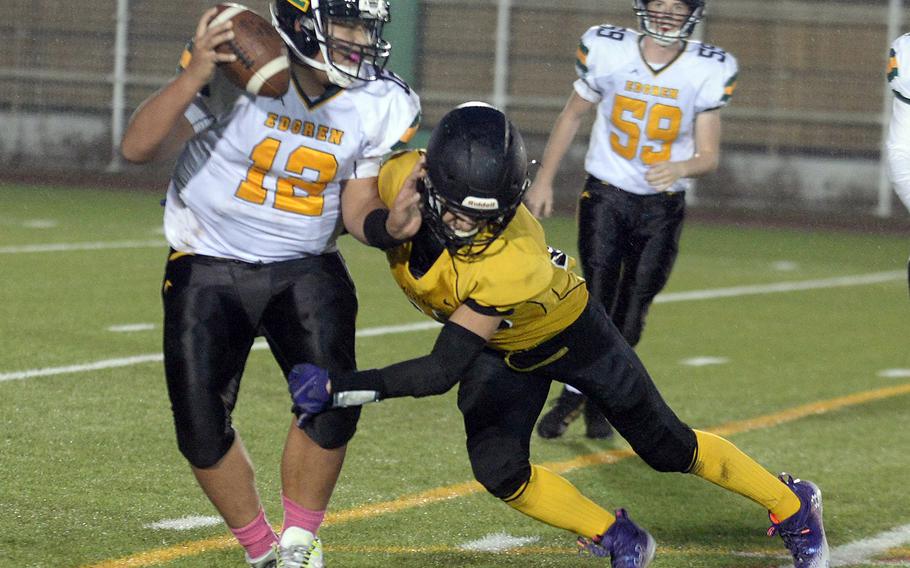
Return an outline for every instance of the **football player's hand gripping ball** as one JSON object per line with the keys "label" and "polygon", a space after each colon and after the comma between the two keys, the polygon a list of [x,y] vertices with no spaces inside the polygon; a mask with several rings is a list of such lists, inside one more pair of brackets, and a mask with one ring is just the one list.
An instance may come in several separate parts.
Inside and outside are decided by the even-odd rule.
{"label": "football player's hand gripping ball", "polygon": [[328,371],[320,367],[308,363],[295,365],[288,376],[288,384],[293,403],[292,410],[298,419],[298,427],[303,427],[312,416],[327,410],[330,405],[331,395],[327,387],[330,379]]}

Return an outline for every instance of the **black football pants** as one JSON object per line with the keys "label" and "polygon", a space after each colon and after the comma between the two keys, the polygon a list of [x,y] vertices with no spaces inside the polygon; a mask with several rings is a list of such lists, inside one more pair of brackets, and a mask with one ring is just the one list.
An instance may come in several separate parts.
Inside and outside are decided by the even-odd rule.
{"label": "black football pants", "polygon": [[[338,372],[355,369],[354,340],[357,303],[354,287],[340,254],[330,254],[268,264],[256,264],[195,255],[179,255],[172,252],[166,270],[162,292],[164,307],[164,358],[167,383],[180,450],[190,463],[199,468],[210,467],[219,461],[233,444],[234,436],[231,420],[244,368],[255,337],[264,335],[285,377],[296,363],[309,362]],[[325,448],[341,447],[353,436],[361,407],[350,407],[320,414],[307,424],[305,431],[316,443]],[[289,397],[287,408],[275,410],[286,413],[291,405]]]}
{"label": "black football pants", "polygon": [[[643,460],[658,471],[685,472],[691,467],[696,447],[696,435],[665,402],[633,349],[624,339],[599,303],[589,299],[588,306],[575,322],[557,336],[526,352],[516,352],[504,358],[502,353],[484,350],[459,384],[458,405],[463,415],[467,438],[467,448],[475,478],[493,495],[503,499],[515,493],[530,476],[530,440],[533,427],[546,400],[552,380],[565,382],[583,391]],[[553,362],[537,367],[543,362],[554,358]],[[528,373],[519,369],[534,369]]]}
{"label": "black football pants", "polygon": [[663,193],[652,195],[639,195],[627,192],[589,176],[579,201],[578,218],[578,247],[580,260],[589,291],[594,299],[602,303],[628,343],[634,347],[640,340],[647,312],[654,298],[667,283],[677,255],[685,211],[685,193]]}

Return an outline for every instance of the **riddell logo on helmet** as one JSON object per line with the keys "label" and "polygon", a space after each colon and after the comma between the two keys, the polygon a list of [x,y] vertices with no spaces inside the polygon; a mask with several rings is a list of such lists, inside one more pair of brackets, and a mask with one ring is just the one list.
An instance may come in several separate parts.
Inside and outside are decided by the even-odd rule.
{"label": "riddell logo on helmet", "polygon": [[494,198],[484,198],[468,196],[462,201],[462,205],[469,208],[479,210],[496,210],[498,207],[498,200]]}

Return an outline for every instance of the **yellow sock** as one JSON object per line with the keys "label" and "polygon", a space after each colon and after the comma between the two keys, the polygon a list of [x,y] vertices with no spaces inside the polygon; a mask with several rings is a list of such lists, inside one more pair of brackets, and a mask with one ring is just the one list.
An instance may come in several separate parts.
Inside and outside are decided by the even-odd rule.
{"label": "yellow sock", "polygon": [[511,507],[533,518],[553,526],[590,538],[603,534],[613,523],[615,519],[613,515],[586,497],[573,485],[568,480],[541,466],[531,465],[532,472],[529,480],[514,494],[503,501]]}
{"label": "yellow sock", "polygon": [[795,514],[800,509],[800,500],[785,484],[726,439],[706,432],[695,430],[698,446],[696,460],[691,470],[693,474],[724,488],[744,496],[765,507],[779,520],[783,520]]}

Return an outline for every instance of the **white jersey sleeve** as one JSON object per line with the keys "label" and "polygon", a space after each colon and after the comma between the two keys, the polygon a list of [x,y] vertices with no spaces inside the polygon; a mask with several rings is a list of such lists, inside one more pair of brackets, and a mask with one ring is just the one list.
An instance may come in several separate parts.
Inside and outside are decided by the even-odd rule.
{"label": "white jersey sleeve", "polygon": [[894,94],[886,148],[888,172],[895,191],[905,206],[910,210],[910,34],[905,34],[894,41],[890,50],[887,74],[887,79]]}
{"label": "white jersey sleeve", "polygon": [[887,80],[892,91],[907,102],[910,103],[910,34],[905,34],[894,40],[890,49],[887,73]]}
{"label": "white jersey sleeve", "polygon": [[698,113],[725,107],[729,102],[735,90],[738,76],[738,62],[732,54],[712,45],[702,44],[698,46],[699,56],[717,60],[719,64],[719,71],[709,74],[699,90],[694,103],[694,111]]}
{"label": "white jersey sleeve", "polygon": [[354,178],[377,177],[383,157],[407,144],[418,130],[421,117],[421,110],[418,96],[404,81],[389,71],[383,71],[382,79],[366,87],[376,91],[383,102],[383,109],[364,115],[365,145],[362,156],[356,163],[353,174]]}
{"label": "white jersey sleeve", "polygon": [[623,29],[608,25],[590,27],[581,38],[576,54],[575,69],[578,77],[573,86],[577,94],[582,98],[591,103],[599,103],[603,98],[604,94],[596,82],[597,75],[609,72],[607,68],[609,44],[598,40],[599,37],[605,37],[605,34],[616,33]]}

